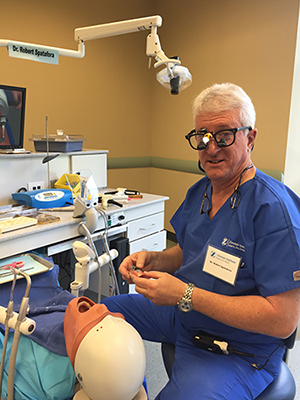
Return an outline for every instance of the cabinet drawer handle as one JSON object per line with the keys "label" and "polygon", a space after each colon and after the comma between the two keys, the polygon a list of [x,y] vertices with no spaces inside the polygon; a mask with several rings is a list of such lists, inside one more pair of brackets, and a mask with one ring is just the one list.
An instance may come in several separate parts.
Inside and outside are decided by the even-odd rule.
{"label": "cabinet drawer handle", "polygon": [[142,227],[138,230],[145,230],[143,231],[151,229],[157,225],[154,223],[152,224],[148,227]]}
{"label": "cabinet drawer handle", "polygon": [[151,251],[151,250],[156,248],[157,246],[158,248],[158,243],[154,243],[154,245],[150,248],[143,248],[142,251]]}

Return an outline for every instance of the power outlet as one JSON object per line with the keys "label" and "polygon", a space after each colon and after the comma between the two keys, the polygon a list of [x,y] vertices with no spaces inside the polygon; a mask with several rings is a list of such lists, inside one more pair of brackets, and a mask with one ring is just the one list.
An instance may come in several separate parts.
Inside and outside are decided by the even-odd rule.
{"label": "power outlet", "polygon": [[42,189],[44,189],[44,181],[40,181],[36,182],[31,182],[27,183],[27,190],[30,191]]}

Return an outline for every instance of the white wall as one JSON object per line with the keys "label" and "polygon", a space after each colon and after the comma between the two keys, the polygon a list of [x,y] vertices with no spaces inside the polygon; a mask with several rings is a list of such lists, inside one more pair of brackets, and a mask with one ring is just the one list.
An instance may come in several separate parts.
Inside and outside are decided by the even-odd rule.
{"label": "white wall", "polygon": [[296,44],[294,68],[294,74],[293,79],[289,122],[287,142],[285,167],[284,174],[285,175],[284,182],[300,196],[300,175],[299,171],[300,167],[300,25],[298,24],[297,40]]}

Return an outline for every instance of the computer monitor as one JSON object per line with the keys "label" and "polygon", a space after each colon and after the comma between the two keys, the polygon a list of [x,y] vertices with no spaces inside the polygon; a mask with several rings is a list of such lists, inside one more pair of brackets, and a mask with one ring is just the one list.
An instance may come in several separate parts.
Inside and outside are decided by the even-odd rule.
{"label": "computer monitor", "polygon": [[4,85],[0,84],[0,151],[3,152],[23,148],[24,134],[25,106],[26,96],[26,88]]}

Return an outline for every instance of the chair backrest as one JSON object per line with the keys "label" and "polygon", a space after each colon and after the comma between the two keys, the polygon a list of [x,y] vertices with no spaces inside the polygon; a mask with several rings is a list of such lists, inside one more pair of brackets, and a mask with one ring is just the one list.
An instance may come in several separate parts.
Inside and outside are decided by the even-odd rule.
{"label": "chair backrest", "polygon": [[283,356],[283,361],[287,362],[288,355],[288,351],[294,347],[294,344],[296,339],[297,331],[297,327],[296,329],[293,333],[293,334],[288,337],[289,338],[284,339],[285,351],[284,355]]}
{"label": "chair backrest", "polygon": [[297,329],[296,327],[296,331],[295,329],[294,333],[284,340],[285,347],[289,349],[292,349],[294,345],[296,339]]}

